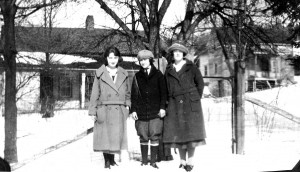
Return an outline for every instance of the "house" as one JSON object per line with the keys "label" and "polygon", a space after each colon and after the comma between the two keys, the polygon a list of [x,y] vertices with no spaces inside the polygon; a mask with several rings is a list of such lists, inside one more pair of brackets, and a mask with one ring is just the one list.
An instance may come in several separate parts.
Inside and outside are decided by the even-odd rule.
{"label": "house", "polygon": [[[295,49],[287,39],[287,36],[281,32],[277,32],[278,36],[274,34],[272,38],[275,43],[271,45],[260,43],[260,48],[255,48],[245,51],[245,78],[246,82],[245,85],[246,91],[253,91],[270,88],[277,86],[288,80],[293,83],[294,70],[287,58],[295,52]],[[212,35],[214,34],[207,34],[202,36],[202,49],[197,51],[197,59],[199,62],[200,69],[205,81],[213,95],[219,97],[231,95],[232,89],[230,79],[231,75],[228,68],[227,63],[232,65],[234,62],[234,51],[229,55],[229,59],[226,63],[222,49],[216,39]],[[232,45],[233,51],[236,45]]]}
{"label": "house", "polygon": [[[103,53],[106,48],[113,45],[117,46],[125,60],[120,65],[128,71],[131,79],[135,71],[140,67],[134,62],[134,58],[139,50],[137,45],[131,41],[119,31],[114,30],[94,28],[93,16],[88,16],[86,22],[86,28],[55,28],[33,27],[16,27],[16,44],[18,53],[17,58],[17,101],[18,113],[29,112],[40,112],[44,113],[51,112],[55,109],[82,108],[87,108],[94,76],[94,71],[103,64]],[[0,92],[4,95],[5,76],[3,65],[0,65]],[[4,96],[1,96],[0,101],[3,110]],[[64,64],[61,64],[62,59],[64,59]]]}

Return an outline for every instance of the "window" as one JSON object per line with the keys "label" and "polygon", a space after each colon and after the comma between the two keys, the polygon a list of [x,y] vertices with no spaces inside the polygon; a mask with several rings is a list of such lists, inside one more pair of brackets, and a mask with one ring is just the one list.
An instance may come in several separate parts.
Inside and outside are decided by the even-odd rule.
{"label": "window", "polygon": [[269,59],[267,57],[263,57],[261,58],[260,59],[260,65],[261,71],[268,72],[270,71],[268,70],[272,70],[270,68]]}
{"label": "window", "polygon": [[40,90],[40,97],[41,99],[52,98],[53,96],[53,76],[49,74],[45,73],[41,73]]}
{"label": "window", "polygon": [[208,74],[208,68],[206,64],[204,67],[204,76],[207,76]]}
{"label": "window", "polygon": [[94,76],[86,76],[86,81],[85,86],[86,84],[85,89],[86,89],[85,92],[85,96],[86,100],[89,100],[91,95],[92,89],[94,78]]}
{"label": "window", "polygon": [[60,76],[59,85],[59,93],[60,97],[67,98],[71,98],[72,96],[72,81],[71,77],[67,74],[62,74],[62,76]]}
{"label": "window", "polygon": [[217,63],[215,63],[214,66],[214,72],[216,75],[218,71],[217,68]]}
{"label": "window", "polygon": [[278,73],[277,72],[277,60],[275,59],[273,59],[272,64],[272,72]]}

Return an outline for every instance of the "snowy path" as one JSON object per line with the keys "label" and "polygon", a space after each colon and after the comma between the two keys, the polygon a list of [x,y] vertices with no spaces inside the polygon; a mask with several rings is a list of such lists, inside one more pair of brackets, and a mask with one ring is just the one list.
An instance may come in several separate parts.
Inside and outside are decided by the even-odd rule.
{"label": "snowy path", "polygon": [[[132,161],[127,160],[124,162],[119,162],[119,167],[114,167],[110,170],[104,169],[103,159],[100,153],[94,153],[92,150],[92,134],[89,135],[80,140],[55,151],[45,155],[34,161],[14,171],[17,172],[37,172],[44,171],[42,172],[65,171],[74,171],[72,172],[87,171],[91,172],[98,171],[112,171],[110,172],[127,171],[138,172],[142,171],[146,172],[155,171],[172,171],[174,172],[185,171],[178,168],[179,160],[177,154],[172,153],[175,159],[167,162],[165,161],[158,163],[159,169],[157,170],[149,166],[145,167],[140,167],[140,162],[132,160]],[[286,167],[282,166],[285,160],[286,155],[282,156],[279,154],[274,153],[274,157],[266,156],[261,156],[258,160],[256,156],[247,156],[227,154],[222,151],[215,149],[214,145],[207,145],[198,148],[195,159],[195,167],[193,171],[212,172],[220,171],[231,172],[251,172],[260,171],[283,170],[292,169],[294,165],[298,162],[297,157],[294,157],[294,162],[287,162],[291,164]]]}

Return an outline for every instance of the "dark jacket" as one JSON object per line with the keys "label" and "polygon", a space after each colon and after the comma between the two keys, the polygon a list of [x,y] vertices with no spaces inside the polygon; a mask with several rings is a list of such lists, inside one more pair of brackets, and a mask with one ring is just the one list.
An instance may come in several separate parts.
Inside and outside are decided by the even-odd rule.
{"label": "dark jacket", "polygon": [[167,68],[165,74],[169,94],[168,101],[167,115],[164,119],[164,125],[163,142],[168,143],[184,143],[192,141],[199,141],[205,139],[206,135],[203,116],[202,112],[201,99],[204,87],[203,79],[199,69],[196,65],[189,61],[187,62],[180,71],[176,72],[171,63]]}
{"label": "dark jacket", "polygon": [[131,100],[132,104],[131,108],[131,112],[136,112],[139,120],[148,120],[156,118],[159,118],[158,114],[160,109],[166,109],[167,91],[165,79],[163,75],[155,66],[151,65],[151,70],[148,77],[143,68],[141,68],[139,72],[136,73],[134,78],[133,79],[131,93]]}

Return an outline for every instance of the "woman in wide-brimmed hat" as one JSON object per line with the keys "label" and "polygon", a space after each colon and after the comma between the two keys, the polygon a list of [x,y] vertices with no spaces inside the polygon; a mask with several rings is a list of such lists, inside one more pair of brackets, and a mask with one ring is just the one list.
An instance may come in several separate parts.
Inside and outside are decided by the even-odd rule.
{"label": "woman in wide-brimmed hat", "polygon": [[[195,150],[195,146],[204,145],[206,136],[203,114],[202,115],[201,99],[204,87],[204,82],[199,69],[195,64],[184,58],[188,54],[188,50],[183,44],[175,43],[167,50],[170,55],[169,64],[167,67],[165,74],[168,88],[168,101],[167,114],[164,121],[163,143],[168,147],[178,148],[180,155],[180,164],[179,168],[183,168],[187,171],[191,171],[194,165],[193,160]],[[188,155],[188,160],[185,159]]]}

